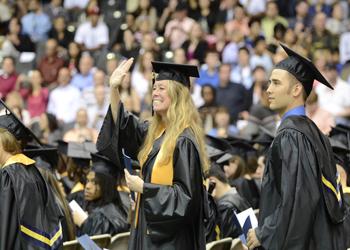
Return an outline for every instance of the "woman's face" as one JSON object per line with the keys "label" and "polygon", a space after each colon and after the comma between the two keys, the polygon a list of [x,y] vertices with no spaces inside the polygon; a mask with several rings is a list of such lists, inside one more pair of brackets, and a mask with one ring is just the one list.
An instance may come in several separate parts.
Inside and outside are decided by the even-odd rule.
{"label": "woman's face", "polygon": [[224,171],[227,178],[229,178],[235,174],[237,170],[238,166],[237,161],[233,160],[230,160],[228,165],[224,165]]}
{"label": "woman's face", "polygon": [[203,97],[205,103],[209,103],[213,102],[215,97],[214,96],[213,89],[212,91],[211,87],[207,86],[204,86],[202,91],[203,95],[202,97]]}
{"label": "woman's face", "polygon": [[101,196],[101,190],[100,185],[96,183],[96,177],[95,172],[91,171],[90,171],[87,176],[87,177],[84,193],[85,200],[89,201],[93,201],[99,199]]}
{"label": "woman's face", "polygon": [[170,97],[168,93],[168,88],[169,80],[163,80],[159,81],[156,81],[153,86],[152,93],[152,103],[154,112],[155,112],[160,115],[166,115],[168,108],[170,107],[171,101]]}
{"label": "woman's face", "polygon": [[69,46],[69,53],[70,57],[74,57],[73,58],[77,57],[77,55],[78,55],[80,51],[78,45],[75,43],[70,43]]}

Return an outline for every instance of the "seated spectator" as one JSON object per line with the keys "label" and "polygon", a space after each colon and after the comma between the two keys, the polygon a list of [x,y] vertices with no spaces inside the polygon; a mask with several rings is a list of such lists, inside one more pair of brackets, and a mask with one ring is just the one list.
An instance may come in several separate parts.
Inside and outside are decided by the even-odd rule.
{"label": "seated spectator", "polygon": [[47,107],[49,94],[48,88],[42,86],[43,84],[43,78],[41,72],[38,70],[33,70],[29,72],[29,79],[30,85],[28,89],[21,89],[21,94],[26,102],[26,105],[32,119],[33,118],[38,117],[45,112]]}
{"label": "seated spectator", "polygon": [[53,20],[53,27],[50,31],[49,33],[49,37],[54,39],[57,41],[60,48],[60,50],[64,50],[68,48],[69,44],[73,41],[74,37],[74,34],[67,29],[67,27],[65,19],[63,16],[59,16],[54,19]]}
{"label": "seated spectator", "polygon": [[36,43],[37,42],[43,42],[47,39],[49,30],[51,29],[51,23],[50,19],[42,10],[41,4],[40,4],[39,0],[30,0],[28,10],[29,8],[29,12],[22,17],[21,22],[23,30],[23,34],[25,34],[29,35],[32,41]]}
{"label": "seated spectator", "polygon": [[145,17],[149,18],[149,28],[154,31],[156,27],[157,21],[157,13],[156,8],[151,5],[150,0],[140,0],[139,3],[138,9],[134,12],[134,15],[137,17],[135,21],[138,22],[142,22],[143,18]]}
{"label": "seated spectator", "polygon": [[249,50],[245,47],[241,47],[239,50],[238,57],[238,64],[232,68],[230,78],[231,82],[239,83],[241,84],[248,90],[251,88],[253,83],[252,78],[252,70],[250,64],[250,54]]}
{"label": "seated spectator", "polygon": [[257,66],[261,66],[265,68],[266,72],[270,73],[273,67],[272,60],[267,50],[267,47],[266,42],[264,37],[259,37],[255,39],[253,44],[254,52],[250,59],[250,65],[252,69],[256,68]]}
{"label": "seated spectator", "polygon": [[249,19],[246,14],[244,8],[241,4],[237,4],[234,8],[234,18],[226,23],[225,26],[226,32],[227,34],[231,34],[233,30],[237,30],[238,31],[245,36],[247,36],[249,33],[249,28],[248,23]]}
{"label": "seated spectator", "polygon": [[95,99],[93,104],[91,103],[88,108],[87,110],[89,119],[89,126],[99,132],[101,128],[103,123],[104,118],[108,110],[109,104],[108,87],[106,90],[105,86],[100,85],[96,85],[93,90],[94,98]]}
{"label": "seated spectator", "polygon": [[72,86],[74,86],[80,90],[80,91],[84,91],[87,88],[92,87],[94,83],[94,79],[93,78],[95,69],[93,68],[94,62],[93,58],[88,54],[83,54],[80,59],[79,64],[79,71],[75,74],[73,76],[71,82]]}
{"label": "seated spectator", "polygon": [[49,97],[49,101],[47,111],[55,115],[59,122],[67,123],[71,123],[75,120],[77,111],[82,105],[81,94],[79,90],[75,87],[70,84],[71,79],[69,69],[63,66],[59,71],[57,82],[58,82],[58,86],[50,93]]}
{"label": "seated spectator", "polygon": [[235,152],[231,152],[226,155],[223,156],[217,160],[217,163],[221,166],[225,173],[226,178],[227,178],[230,185],[233,186],[234,181],[240,177],[244,175],[246,164],[243,158],[240,156]]}
{"label": "seated spectator", "polygon": [[225,107],[219,107],[216,112],[215,115],[214,119],[215,123],[214,128],[209,131],[208,134],[215,137],[225,138],[233,136],[235,136],[238,132],[237,128],[234,125],[230,124],[230,115],[228,111]]}
{"label": "seated spectator", "polygon": [[340,35],[348,31],[349,27],[349,22],[348,18],[345,17],[343,7],[341,2],[337,1],[333,3],[332,8],[332,14],[331,18],[328,18],[326,22],[326,28],[334,35]]}
{"label": "seated spectator", "polygon": [[62,132],[60,128],[59,127],[58,122],[56,118],[53,114],[47,113],[46,112],[41,114],[38,120],[33,122],[31,126],[31,128],[33,132],[41,142],[51,145],[57,145],[57,141],[62,139]]}
{"label": "seated spectator", "polygon": [[244,35],[237,30],[233,30],[230,34],[227,34],[229,41],[224,48],[222,52],[222,62],[224,63],[236,65],[238,61],[238,52],[241,47],[245,46]]}
{"label": "seated spectator", "polygon": [[199,85],[210,84],[214,87],[217,88],[219,84],[219,78],[218,67],[220,63],[219,56],[218,52],[211,50],[213,51],[207,51],[205,58],[205,63],[201,68],[199,72],[200,78],[197,79],[196,82]]}
{"label": "seated spectator", "polygon": [[205,52],[206,52],[208,48],[208,43],[204,40],[204,36],[202,28],[201,28],[200,24],[196,23],[194,24],[193,24],[190,32],[189,39],[187,40],[183,43],[182,47],[185,51],[187,60],[196,59],[198,60],[200,64],[204,63]]}
{"label": "seated spectator", "polygon": [[188,39],[188,35],[195,21],[187,16],[187,7],[186,3],[179,1],[175,9],[174,16],[173,14],[173,19],[168,22],[165,27],[164,37],[165,35],[165,37],[168,41],[172,50],[181,47],[182,44]]}
{"label": "seated spectator", "polygon": [[[43,9],[44,13],[48,14],[47,15],[50,19],[51,20],[55,19],[59,17],[63,17],[65,21],[68,21],[68,13],[67,9],[62,6],[62,0],[51,0],[50,3],[46,4]],[[64,1],[65,3],[68,1]]]}
{"label": "seated spectator", "polygon": [[2,65],[0,73],[0,98],[2,99],[6,99],[8,93],[9,93],[15,89],[18,76],[16,72],[15,71],[15,59],[12,57],[4,57],[2,63]]}
{"label": "seated spectator", "polygon": [[89,127],[89,123],[88,125],[89,120],[87,110],[84,108],[80,108],[77,112],[74,127],[66,132],[63,137],[63,140],[67,142],[81,142],[90,141],[94,143],[96,143],[98,135],[98,131],[93,128]]}
{"label": "seated spectator", "polygon": [[86,234],[91,236],[101,234],[107,234],[116,235],[114,234],[125,232],[129,230],[129,226],[127,221],[128,215],[127,211],[124,209],[119,192],[116,190],[119,180],[118,166],[117,166],[104,156],[93,154],[92,157],[92,167],[87,176],[87,181],[85,186],[84,193],[79,193],[84,199],[79,199],[80,206],[87,212],[88,216],[85,220],[77,213],[73,211],[73,222],[79,227],[79,231],[78,235]]}
{"label": "seated spectator", "polygon": [[21,96],[18,91],[13,91],[9,93],[8,94],[6,100],[6,104],[15,114],[23,123],[25,126],[29,126],[31,122],[30,114],[29,113],[27,109],[25,109],[23,98]]}
{"label": "seated spectator", "polygon": [[291,18],[291,19],[289,22],[289,27],[293,29],[294,30],[305,29],[311,26],[312,16],[308,15],[310,5],[309,7],[309,5],[308,1],[298,1],[295,7],[295,16]]}
{"label": "seated spectator", "polygon": [[152,29],[151,30],[150,18],[146,16],[142,16],[142,18],[139,18],[136,22],[136,31],[134,35],[135,39],[141,44],[145,34],[150,34],[153,39],[154,39],[157,37],[157,33]]}
{"label": "seated spectator", "polygon": [[178,48],[174,50],[173,63],[180,64],[186,64],[187,61],[186,54],[185,50],[182,48]]}
{"label": "seated spectator", "polygon": [[105,73],[104,72],[104,71],[98,69],[94,72],[93,79],[93,86],[92,86],[85,88],[83,92],[82,91],[82,96],[88,109],[96,104],[95,91],[96,87],[101,86],[105,89],[105,97],[108,101],[109,99],[109,89],[107,86],[107,78]]}
{"label": "seated spectator", "polygon": [[264,33],[267,42],[270,43],[273,39],[274,28],[277,23],[281,23],[284,27],[288,27],[288,21],[283,17],[279,15],[279,10],[276,1],[270,0],[267,2],[266,9],[266,14],[261,23],[262,25],[262,29]]}
{"label": "seated spectator", "polygon": [[127,73],[127,74],[124,78],[123,82],[119,86],[119,90],[121,102],[124,104],[126,110],[133,113],[137,115],[139,115],[139,114],[141,110],[141,100],[140,98],[134,89],[131,84],[131,77],[130,73]]}
{"label": "seated spectator", "polygon": [[160,55],[160,49],[158,45],[155,41],[156,40],[153,33],[152,32],[148,32],[143,35],[143,38],[140,45],[140,49],[139,54],[142,54],[149,51],[153,53],[155,57],[159,58],[158,57],[158,55],[159,53]]}
{"label": "seated spectator", "polygon": [[131,83],[137,94],[140,96],[141,100],[144,100],[146,94],[150,91],[152,78],[152,66],[151,61],[154,61],[154,56],[152,52],[151,51],[147,51],[139,57],[138,61],[133,70],[131,74]]}
{"label": "seated spectator", "polygon": [[33,52],[35,49],[35,47],[29,36],[21,33],[21,25],[19,21],[16,17],[13,17],[9,22],[8,28],[8,32],[6,36],[5,40],[2,46],[2,51],[3,55],[8,56],[12,56],[16,58],[18,58],[19,57],[21,52]]}
{"label": "seated spectator", "polygon": [[209,131],[213,129],[214,125],[214,118],[218,108],[216,100],[216,90],[212,85],[208,84],[204,84],[201,89],[201,95],[204,101],[204,105],[200,106],[198,110],[202,120],[205,133],[209,133]]}
{"label": "seated spectator", "polygon": [[73,75],[78,72],[79,64],[82,52],[81,54],[81,51],[79,45],[75,42],[70,42],[68,46],[68,67],[72,74]]}
{"label": "seated spectator", "polygon": [[196,10],[192,11],[190,15],[190,17],[194,19],[196,22],[200,24],[202,29],[206,34],[213,33],[213,29],[216,21],[216,14],[218,10],[218,6],[213,2],[209,0],[200,0],[202,1],[198,1],[198,5]]}
{"label": "seated spectator", "polygon": [[240,84],[230,81],[230,74],[231,68],[229,64],[221,64],[219,70],[219,75],[220,81],[216,91],[216,95],[217,105],[225,107],[229,111],[230,115],[230,121],[234,122],[238,120],[239,113],[246,110],[247,96],[247,92],[245,88]]}
{"label": "seated spectator", "polygon": [[209,179],[209,183],[214,183],[215,187],[212,193],[212,195],[216,201],[218,210],[218,225],[220,229],[220,238],[222,239],[228,237],[235,238],[239,237],[242,232],[233,224],[233,220],[235,213],[239,213],[249,208],[250,204],[238,193],[235,187],[231,187],[225,174],[219,166],[214,165],[210,169],[208,175]]}
{"label": "seated spectator", "polygon": [[249,30],[249,34],[245,37],[245,41],[246,45],[252,48],[255,40],[259,37],[264,37],[264,35],[261,28],[261,18],[257,17],[251,17],[248,23]]}
{"label": "seated spectator", "polygon": [[209,45],[210,48],[219,52],[220,58],[222,58],[222,53],[225,47],[227,42],[226,39],[226,34],[225,29],[223,24],[215,24],[214,28],[213,29],[213,35],[208,35],[207,37]]}
{"label": "seated spectator", "polygon": [[58,57],[58,49],[57,51],[58,46],[57,41],[54,39],[49,39],[46,43],[46,48],[44,57],[40,60],[38,67],[38,68],[42,74],[44,83],[47,86],[51,89],[55,87],[56,82],[59,70],[63,67],[65,62],[62,58]]}
{"label": "seated spectator", "polygon": [[113,50],[119,51],[121,55],[125,57],[126,58],[134,57],[134,58],[136,61],[139,54],[140,47],[134,36],[134,34],[132,30],[131,29],[127,29],[123,31],[123,38],[121,44],[120,43],[117,47],[116,44],[113,48]]}
{"label": "seated spectator", "polygon": [[105,46],[108,45],[109,39],[108,27],[103,21],[99,21],[100,15],[100,10],[96,5],[87,10],[87,12],[89,19],[88,21],[81,24],[78,28],[76,32],[74,40],[81,46],[82,50],[89,51],[97,51],[101,49]]}

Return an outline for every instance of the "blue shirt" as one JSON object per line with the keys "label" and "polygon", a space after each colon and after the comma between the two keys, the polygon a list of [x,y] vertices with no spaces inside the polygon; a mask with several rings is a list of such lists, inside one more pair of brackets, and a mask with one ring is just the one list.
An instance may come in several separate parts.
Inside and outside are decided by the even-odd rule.
{"label": "blue shirt", "polygon": [[92,87],[94,84],[93,74],[90,72],[89,74],[85,75],[83,75],[79,73],[75,74],[72,78],[71,82],[72,86],[74,86],[80,90],[81,91],[89,87]]}
{"label": "blue shirt", "polygon": [[208,72],[209,71],[205,69],[201,69],[199,73],[200,77],[199,79],[198,77],[196,83],[201,86],[202,86],[205,84],[209,84],[216,88],[219,86],[219,74],[217,69],[213,74],[212,74]]}
{"label": "blue shirt", "polygon": [[282,117],[282,121],[288,117],[291,116],[301,115],[302,116],[306,116],[305,107],[303,106],[300,106],[296,107],[286,112]]}
{"label": "blue shirt", "polygon": [[51,22],[48,16],[44,13],[38,13],[40,14],[33,13],[29,13],[25,15],[24,15],[21,20],[23,34],[25,34],[29,35],[32,41],[35,42],[41,41],[45,41],[47,38],[48,33],[51,28]]}

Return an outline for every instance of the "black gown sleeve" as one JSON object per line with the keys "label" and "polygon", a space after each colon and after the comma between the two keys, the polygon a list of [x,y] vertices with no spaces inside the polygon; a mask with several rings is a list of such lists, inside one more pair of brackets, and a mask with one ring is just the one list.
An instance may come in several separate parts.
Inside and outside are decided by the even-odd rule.
{"label": "black gown sleeve", "polygon": [[16,238],[17,238],[19,227],[17,219],[17,213],[16,215],[17,208],[15,200],[15,196],[11,180],[8,174],[4,171],[0,171],[0,249],[15,249]]}
{"label": "black gown sleeve", "polygon": [[150,235],[171,235],[188,221],[195,218],[200,210],[202,196],[202,185],[201,181],[202,175],[199,156],[194,144],[188,138],[180,137],[177,142],[173,158],[174,171],[173,184],[172,186],[154,184],[150,183],[144,183],[143,195],[144,199],[144,211]]}
{"label": "black gown sleeve", "polygon": [[222,239],[227,237],[236,238],[241,234],[242,234],[242,231],[234,225],[233,220],[234,212],[238,213],[241,211],[238,211],[235,207],[228,203],[224,202],[218,202],[219,219],[220,237]]}
{"label": "black gown sleeve", "polygon": [[137,117],[130,113],[124,110],[124,106],[121,102],[119,105],[119,111],[116,123],[113,120],[111,108],[109,107],[108,111],[106,115],[100,132],[98,138],[96,145],[98,151],[116,163],[120,166],[124,165],[121,151],[123,147],[127,155],[131,157],[132,159],[137,160],[137,155],[145,137],[147,132],[148,126],[148,122],[141,122]]}
{"label": "black gown sleeve", "polygon": [[87,219],[86,219],[82,225],[81,224],[80,231],[81,235],[86,234],[90,236],[102,234],[114,234],[114,230],[112,225],[107,218],[106,219],[102,212],[93,212],[91,215],[90,213]]}
{"label": "black gown sleeve", "polygon": [[[280,201],[274,212],[265,218],[262,224],[256,228],[256,234],[264,249],[307,249],[308,247],[303,239],[312,231],[312,221],[316,217],[313,213],[317,207],[320,195],[319,192],[319,185],[317,181],[316,164],[315,154],[308,139],[300,133],[296,132],[282,132],[279,137],[275,139],[277,144],[271,149],[278,152],[272,152],[272,157],[280,157],[274,161],[279,163],[272,169],[266,169],[265,175],[270,173],[267,171],[275,171],[274,175],[277,187],[280,187]],[[280,179],[280,184],[277,180]]]}

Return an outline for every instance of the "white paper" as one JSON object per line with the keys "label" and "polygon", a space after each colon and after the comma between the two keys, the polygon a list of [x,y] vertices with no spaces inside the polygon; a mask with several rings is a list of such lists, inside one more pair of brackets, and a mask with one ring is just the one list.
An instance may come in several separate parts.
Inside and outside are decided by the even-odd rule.
{"label": "white paper", "polygon": [[249,208],[237,214],[237,217],[242,229],[245,222],[249,215],[251,223],[253,229],[257,227],[258,225],[258,221],[255,214],[253,209],[251,208]]}
{"label": "white paper", "polygon": [[79,205],[75,200],[72,200],[69,204],[70,208],[73,212],[77,212],[78,213],[82,216],[83,220],[87,219],[88,215]]}
{"label": "white paper", "polygon": [[32,62],[35,58],[36,54],[33,52],[23,52],[20,54],[19,61],[21,63],[27,63]]}

